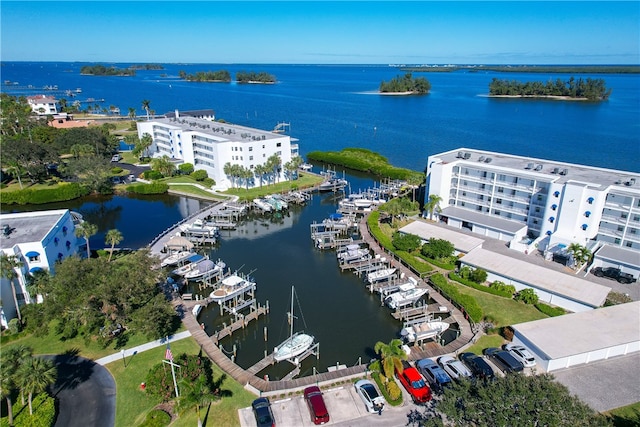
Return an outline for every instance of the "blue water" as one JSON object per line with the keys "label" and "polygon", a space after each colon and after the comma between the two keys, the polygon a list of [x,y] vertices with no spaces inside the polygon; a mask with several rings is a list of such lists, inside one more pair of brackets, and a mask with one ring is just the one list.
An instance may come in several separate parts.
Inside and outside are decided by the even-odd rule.
{"label": "blue water", "polygon": [[[570,78],[570,74],[515,74],[491,72],[422,73],[432,84],[432,93],[423,97],[380,96],[374,93],[381,81],[390,79],[403,72],[386,66],[167,64],[164,70],[138,71],[135,77],[80,76],[81,63],[36,63],[8,62],[2,64],[2,80],[18,81],[22,87],[30,84],[38,88],[48,85],[59,85],[58,97],[66,97],[62,90],[80,88],[84,91],[74,99],[105,99],[101,106],[117,106],[125,116],[131,106],[142,117],[141,101],[147,99],[157,114],[175,110],[213,109],[218,117],[234,123],[270,130],[279,122],[291,123],[289,134],[299,140],[301,154],[316,150],[338,150],[347,146],[364,147],[383,154],[395,165],[423,171],[429,154],[461,147],[467,147],[639,172],[640,136],[640,75],[574,75],[578,77],[603,78],[613,91],[609,101],[598,103],[487,98],[488,86],[492,78],[545,81]],[[233,74],[237,71],[266,71],[276,76],[278,83],[273,85],[244,85],[216,83],[190,83],[177,78],[179,70],[190,72],[227,69]],[[3,85],[3,92],[31,95],[34,91],[20,91]]]}

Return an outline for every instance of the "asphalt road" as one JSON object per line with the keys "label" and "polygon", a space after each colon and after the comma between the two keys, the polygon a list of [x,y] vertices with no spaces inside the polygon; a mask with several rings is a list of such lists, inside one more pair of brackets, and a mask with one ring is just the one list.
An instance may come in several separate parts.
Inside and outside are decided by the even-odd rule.
{"label": "asphalt road", "polygon": [[107,369],[91,360],[72,355],[48,356],[58,368],[58,379],[51,391],[53,396],[58,399],[59,409],[55,427],[113,427],[115,422],[116,396],[116,390],[115,381]]}

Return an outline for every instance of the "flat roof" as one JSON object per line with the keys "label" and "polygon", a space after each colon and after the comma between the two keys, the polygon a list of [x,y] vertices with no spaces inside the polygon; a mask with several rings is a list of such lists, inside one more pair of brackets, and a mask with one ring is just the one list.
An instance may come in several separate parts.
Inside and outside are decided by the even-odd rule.
{"label": "flat roof", "polygon": [[490,228],[514,234],[528,226],[524,223],[505,219],[490,215],[480,213],[466,209],[455,207],[446,207],[440,212],[440,216],[444,216],[470,222],[475,224],[479,224]]}
{"label": "flat roof", "polygon": [[197,118],[181,116],[177,118],[158,118],[151,121],[152,122],[159,123],[180,128],[185,131],[191,131],[198,132],[210,135],[221,141],[227,141],[248,142],[287,137],[289,136],[267,131],[243,126]]}
{"label": "flat roof", "polygon": [[640,253],[617,246],[609,245],[605,245],[595,253],[595,257],[600,258],[605,258],[609,260],[635,266],[640,268]]}
{"label": "flat roof", "polygon": [[[619,191],[629,190],[640,191],[640,174],[632,172],[581,165],[551,160],[534,158],[466,148],[459,148],[451,151],[430,155],[430,159],[440,159],[446,163],[456,162],[485,170],[498,170],[507,168],[515,171],[519,171],[524,175],[528,175],[549,181],[564,183],[571,181],[576,181],[586,183],[591,186],[603,189],[614,185],[619,187]],[[469,159],[464,159],[465,153],[469,153]],[[568,170],[566,174],[560,174],[564,169]],[[630,182],[633,177],[635,183]]]}
{"label": "flat roof", "polygon": [[595,307],[602,305],[611,289],[574,276],[546,268],[521,260],[481,248],[477,248],[461,258],[462,262],[469,264],[534,287]]}
{"label": "flat roof", "polygon": [[551,359],[557,359],[592,351],[639,341],[640,337],[640,301],[628,303],[554,317],[513,325],[513,328],[536,346]]}
{"label": "flat roof", "polygon": [[432,238],[446,240],[452,243],[457,251],[466,253],[476,248],[481,246],[484,240],[467,234],[454,231],[452,228],[444,228],[421,220],[417,220],[399,229],[400,232],[416,235],[424,240],[428,240]]}
{"label": "flat roof", "polygon": [[[19,213],[3,214],[0,215],[0,248],[10,248],[18,244],[34,242],[40,242],[59,221],[64,214],[69,211],[66,208],[61,210],[39,211]],[[11,233],[6,238],[1,231],[5,224],[10,227]]]}

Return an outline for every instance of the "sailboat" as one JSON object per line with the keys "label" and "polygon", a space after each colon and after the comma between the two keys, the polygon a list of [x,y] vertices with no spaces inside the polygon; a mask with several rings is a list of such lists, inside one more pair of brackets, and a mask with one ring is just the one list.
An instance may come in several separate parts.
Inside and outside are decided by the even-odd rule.
{"label": "sailboat", "polygon": [[292,359],[302,354],[312,346],[314,342],[314,337],[310,335],[300,332],[294,332],[294,300],[295,290],[292,285],[291,299],[290,324],[290,336],[283,343],[276,347],[275,347],[273,356],[275,361],[278,362],[285,360]]}

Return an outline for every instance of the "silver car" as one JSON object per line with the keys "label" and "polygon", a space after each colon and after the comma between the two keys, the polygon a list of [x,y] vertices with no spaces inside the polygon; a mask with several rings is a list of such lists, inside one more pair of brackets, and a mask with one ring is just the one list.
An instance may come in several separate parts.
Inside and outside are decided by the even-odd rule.
{"label": "silver car", "polygon": [[524,346],[518,345],[511,343],[503,345],[503,349],[508,351],[518,360],[526,367],[534,367],[536,364],[535,358],[533,356]]}
{"label": "silver car", "polygon": [[363,401],[368,412],[373,413],[381,413],[383,409],[385,401],[384,397],[379,394],[375,386],[371,381],[363,379],[356,382],[355,387],[356,391]]}
{"label": "silver car", "polygon": [[450,356],[442,356],[437,359],[438,363],[453,380],[459,380],[465,378],[471,378],[472,374],[468,368],[460,361]]}

